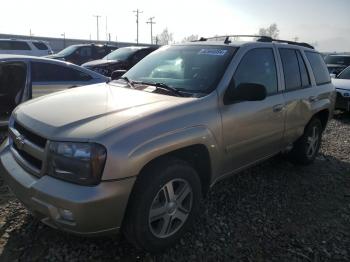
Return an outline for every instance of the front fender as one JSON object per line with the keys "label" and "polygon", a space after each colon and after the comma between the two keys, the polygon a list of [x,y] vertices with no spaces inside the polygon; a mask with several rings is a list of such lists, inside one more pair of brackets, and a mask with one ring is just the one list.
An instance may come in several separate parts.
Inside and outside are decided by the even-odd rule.
{"label": "front fender", "polygon": [[106,168],[103,178],[104,180],[117,179],[134,176],[137,176],[145,165],[156,158],[179,149],[194,145],[200,144],[206,146],[207,150],[208,150],[211,161],[212,174],[215,174],[218,170],[220,158],[220,152],[217,141],[211,131],[205,126],[195,126],[173,131],[152,138],[134,147],[127,155],[123,154],[114,154],[115,159],[111,159],[109,164]]}

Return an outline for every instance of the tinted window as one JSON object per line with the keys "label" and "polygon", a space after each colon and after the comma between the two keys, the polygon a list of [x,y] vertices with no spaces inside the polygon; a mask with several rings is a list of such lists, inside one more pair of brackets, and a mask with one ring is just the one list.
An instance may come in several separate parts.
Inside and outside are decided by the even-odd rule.
{"label": "tinted window", "polygon": [[32,82],[45,82],[76,81],[88,81],[92,79],[92,77],[85,73],[75,69],[49,63],[33,62],[32,65]]}
{"label": "tinted window", "polygon": [[31,50],[30,46],[25,42],[19,41],[13,41],[11,42],[12,50]]}
{"label": "tinted window", "polygon": [[277,77],[275,61],[274,57],[273,50],[269,48],[261,48],[257,49],[254,49],[248,52],[242,59],[234,75],[235,86],[237,86],[242,83],[253,83],[260,84],[265,86],[267,90],[267,94],[273,94],[277,92]]}
{"label": "tinted window", "polygon": [[0,50],[31,50],[30,46],[25,42],[21,41],[0,41]]}
{"label": "tinted window", "polygon": [[337,78],[342,79],[350,79],[350,67],[348,67],[342,71],[337,77]]}
{"label": "tinted window", "polygon": [[32,42],[35,47],[40,50],[48,50],[48,48],[45,43],[41,42]]}
{"label": "tinted window", "polygon": [[10,41],[0,41],[0,50],[10,50]]}
{"label": "tinted window", "polygon": [[133,56],[132,61],[134,63],[136,63],[143,59],[144,57],[148,55],[151,51],[150,49],[144,49],[146,50],[141,50],[139,51]]}
{"label": "tinted window", "polygon": [[285,89],[288,90],[294,90],[296,89],[301,88],[301,78],[299,70],[299,62],[297,56],[296,51],[292,49],[280,49],[279,52],[281,57],[283,68],[285,83]]}
{"label": "tinted window", "polygon": [[298,60],[299,64],[299,68],[301,77],[302,87],[307,87],[311,85],[309,75],[306,66],[305,62],[299,50],[296,50]]}
{"label": "tinted window", "polygon": [[107,47],[97,47],[96,50],[97,55],[101,57],[102,57],[109,53],[109,49],[108,51]]}
{"label": "tinted window", "polygon": [[324,61],[319,53],[311,52],[305,52],[306,56],[309,61],[311,65],[312,70],[315,77],[316,82],[318,85],[328,83],[331,81],[330,76],[328,70]]}
{"label": "tinted window", "polygon": [[82,47],[78,49],[79,55],[82,57],[91,57],[92,55],[92,48],[90,47]]}

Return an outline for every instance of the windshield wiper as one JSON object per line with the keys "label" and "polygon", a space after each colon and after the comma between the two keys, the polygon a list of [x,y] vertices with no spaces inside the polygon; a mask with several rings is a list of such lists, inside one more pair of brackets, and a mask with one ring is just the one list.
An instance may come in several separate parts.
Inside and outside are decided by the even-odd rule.
{"label": "windshield wiper", "polygon": [[158,89],[162,89],[168,91],[169,91],[177,96],[182,97],[184,97],[184,94],[180,92],[180,91],[173,87],[169,86],[164,83],[160,83],[144,82],[133,82],[136,84],[148,85],[156,87]]}
{"label": "windshield wiper", "polygon": [[123,77],[118,78],[121,79],[125,81],[128,85],[130,88],[135,89],[134,82],[129,79],[129,78],[125,76]]}

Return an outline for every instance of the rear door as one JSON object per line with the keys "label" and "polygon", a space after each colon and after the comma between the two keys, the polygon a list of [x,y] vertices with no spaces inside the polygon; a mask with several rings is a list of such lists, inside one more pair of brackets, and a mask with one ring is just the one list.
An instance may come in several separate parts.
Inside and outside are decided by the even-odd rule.
{"label": "rear door", "polygon": [[280,151],[284,128],[284,105],[283,94],[279,92],[278,70],[276,64],[275,51],[271,46],[264,48],[254,48],[247,51],[242,58],[233,76],[236,87],[241,83],[252,83],[261,84],[265,86],[267,90],[267,98],[262,101],[249,101],[239,102],[222,106],[221,110],[223,127],[223,134],[225,149],[227,156],[224,172],[229,172],[236,170],[252,163],[270,156]]}
{"label": "rear door", "polygon": [[92,77],[86,73],[78,70],[74,68],[63,65],[41,62],[31,62],[32,86],[32,98],[35,98],[44,95],[74,87],[91,84],[93,81]]}
{"label": "rear door", "polygon": [[313,104],[318,102],[320,91],[316,85],[312,83],[310,66],[308,64],[306,58],[301,50],[288,47],[280,47],[278,53],[280,57],[283,71],[284,85],[284,98],[286,102],[286,115],[284,143],[285,146],[290,145],[292,143],[303,134],[305,126],[311,118],[313,113],[312,110]]}

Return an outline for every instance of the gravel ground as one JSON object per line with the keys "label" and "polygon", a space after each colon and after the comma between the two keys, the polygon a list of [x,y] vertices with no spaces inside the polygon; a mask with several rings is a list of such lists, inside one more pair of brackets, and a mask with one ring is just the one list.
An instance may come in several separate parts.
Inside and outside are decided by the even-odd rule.
{"label": "gravel ground", "polygon": [[350,115],[338,115],[329,125],[325,132],[321,152],[314,164],[306,167],[297,167],[278,157],[215,185],[203,202],[202,209],[203,213],[198,217],[193,229],[185,235],[177,245],[161,254],[153,255],[137,251],[124,240],[116,237],[92,238],[82,238],[66,234],[47,227],[30,216],[26,210],[7,190],[0,178],[0,261],[109,261],[113,260],[134,261],[279,261],[350,261]]}

